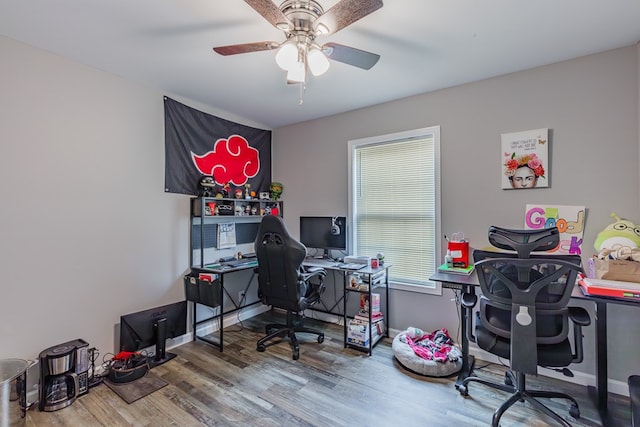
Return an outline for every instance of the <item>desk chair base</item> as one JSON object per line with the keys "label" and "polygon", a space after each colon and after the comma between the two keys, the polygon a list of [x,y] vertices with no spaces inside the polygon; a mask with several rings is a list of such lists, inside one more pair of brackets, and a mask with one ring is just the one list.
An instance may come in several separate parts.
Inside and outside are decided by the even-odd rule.
{"label": "desk chair base", "polygon": [[526,378],[524,374],[516,372],[517,378],[512,371],[505,372],[505,384],[501,384],[495,383],[475,377],[467,377],[458,388],[458,390],[462,396],[468,396],[468,390],[467,385],[471,382],[477,382],[512,394],[494,413],[492,423],[492,427],[498,427],[500,419],[505,412],[514,404],[519,401],[524,401],[528,402],[535,408],[540,410],[565,426],[571,427],[571,424],[557,414],[538,400],[538,398],[555,398],[566,399],[571,402],[569,413],[574,419],[580,418],[580,413],[577,401],[572,397],[564,393],[549,391],[535,391],[526,389]]}
{"label": "desk chair base", "polygon": [[321,344],[324,340],[324,333],[307,327],[303,326],[301,317],[291,311],[287,311],[287,324],[270,324],[266,325],[265,330],[266,336],[260,339],[257,343],[257,351],[262,352],[266,351],[266,342],[274,338],[287,336],[293,351],[292,358],[294,360],[299,360],[299,347],[296,332],[311,333],[317,335],[317,342]]}

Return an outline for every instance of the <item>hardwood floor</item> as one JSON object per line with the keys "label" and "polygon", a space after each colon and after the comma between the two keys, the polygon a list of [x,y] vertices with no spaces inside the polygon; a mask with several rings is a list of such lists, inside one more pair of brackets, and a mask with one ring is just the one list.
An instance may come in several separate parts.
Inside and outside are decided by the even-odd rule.
{"label": "hardwood floor", "polygon": [[[256,352],[256,341],[264,335],[264,325],[275,317],[281,321],[281,314],[268,312],[225,329],[225,345],[223,353],[202,342],[190,342],[172,350],[179,357],[152,370],[167,381],[169,385],[129,405],[102,383],[68,407],[55,412],[39,412],[36,408],[27,412],[26,426],[321,426],[490,426],[493,411],[508,397],[505,393],[477,384],[470,385],[468,398],[461,396],[454,388],[455,378],[432,378],[416,375],[402,368],[393,357],[390,338],[376,346],[371,357],[356,350],[343,348],[343,334],[341,326],[306,319],[307,326],[317,327],[325,331],[325,341],[320,345],[312,335],[300,334],[300,359],[293,362],[288,341],[269,346],[264,353]],[[567,404],[563,401],[547,401],[548,405],[575,426],[601,426],[595,407],[589,399],[585,387],[542,377],[530,380],[531,386],[567,392],[575,396],[580,405],[581,417],[577,422],[569,418]],[[518,403],[503,416],[501,426],[542,426],[553,425],[550,419],[527,404]],[[610,401],[610,410],[619,425],[630,426],[629,398],[614,396]],[[478,376],[503,379],[504,367],[479,362]]]}

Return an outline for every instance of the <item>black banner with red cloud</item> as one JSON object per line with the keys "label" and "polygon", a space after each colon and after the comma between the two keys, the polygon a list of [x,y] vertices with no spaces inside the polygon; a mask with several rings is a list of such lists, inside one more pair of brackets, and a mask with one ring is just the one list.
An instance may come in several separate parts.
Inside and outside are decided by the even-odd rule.
{"label": "black banner with red cloud", "polygon": [[203,175],[213,176],[219,187],[229,183],[231,190],[249,184],[252,191],[258,192],[268,192],[271,179],[271,131],[246,126],[213,116],[189,107],[164,96],[165,140],[165,192],[195,195],[199,194],[199,182]]}

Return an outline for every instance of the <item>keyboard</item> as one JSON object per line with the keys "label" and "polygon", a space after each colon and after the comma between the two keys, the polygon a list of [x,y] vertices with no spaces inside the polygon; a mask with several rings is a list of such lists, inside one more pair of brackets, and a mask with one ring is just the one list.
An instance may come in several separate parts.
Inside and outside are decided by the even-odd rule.
{"label": "keyboard", "polygon": [[306,266],[328,268],[336,265],[335,262],[331,261],[332,260],[322,259],[308,258],[303,261],[303,264]]}
{"label": "keyboard", "polygon": [[365,265],[367,264],[355,263],[338,263],[337,265],[339,268],[351,270],[359,270],[367,266]]}
{"label": "keyboard", "polygon": [[233,267],[238,267],[250,265],[254,264],[257,265],[257,261],[254,257],[253,259],[241,259],[225,262],[222,263],[222,265]]}

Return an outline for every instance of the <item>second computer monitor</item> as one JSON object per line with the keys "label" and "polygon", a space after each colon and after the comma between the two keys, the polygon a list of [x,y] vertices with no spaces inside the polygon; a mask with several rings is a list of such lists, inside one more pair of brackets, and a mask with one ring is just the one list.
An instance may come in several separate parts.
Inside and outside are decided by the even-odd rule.
{"label": "second computer monitor", "polygon": [[308,248],[320,249],[327,252],[332,249],[346,251],[347,247],[346,217],[340,216],[300,216],[300,241]]}

